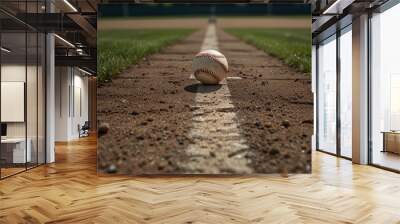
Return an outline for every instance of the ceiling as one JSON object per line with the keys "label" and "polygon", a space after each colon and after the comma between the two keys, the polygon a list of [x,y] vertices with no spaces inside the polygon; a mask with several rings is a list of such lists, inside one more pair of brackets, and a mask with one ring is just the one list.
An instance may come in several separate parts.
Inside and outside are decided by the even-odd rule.
{"label": "ceiling", "polygon": [[151,2],[158,3],[163,3],[161,2],[170,3],[214,3],[218,2],[223,3],[272,3],[270,4],[277,3],[290,3],[295,4],[304,3],[308,3],[312,0],[193,0],[143,0],[98,0],[99,3],[153,3]]}
{"label": "ceiling", "polygon": [[[47,0],[47,6],[45,0],[30,1],[20,0],[0,0],[0,24],[2,32],[2,46],[6,47],[12,51],[8,53],[2,51],[2,55],[7,54],[3,59],[13,63],[20,61],[23,63],[28,59],[28,64],[30,59],[37,57],[36,53],[38,50],[36,41],[30,40],[35,36],[45,32],[49,32],[56,33],[55,43],[56,65],[60,63],[75,66],[83,64],[92,71],[96,71],[96,50],[97,8],[98,0]],[[36,35],[25,35],[25,31],[32,31]],[[28,44],[25,43],[26,39]]]}

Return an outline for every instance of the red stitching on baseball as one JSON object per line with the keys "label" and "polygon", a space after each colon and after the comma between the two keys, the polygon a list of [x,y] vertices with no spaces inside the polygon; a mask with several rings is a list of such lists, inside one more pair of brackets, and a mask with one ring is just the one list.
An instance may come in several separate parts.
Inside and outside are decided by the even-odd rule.
{"label": "red stitching on baseball", "polygon": [[204,72],[207,73],[217,80],[219,80],[215,73],[207,69],[197,69],[194,73],[194,75],[196,75],[200,72]]}
{"label": "red stitching on baseball", "polygon": [[204,72],[209,73],[213,75],[217,75],[212,71],[204,68],[199,68],[201,69],[197,69],[195,72],[195,73],[200,72]]}
{"label": "red stitching on baseball", "polygon": [[[217,60],[217,56],[216,58],[215,56],[208,53],[199,53],[195,56],[198,57],[204,57],[204,56],[209,58],[216,62],[222,66],[225,72],[228,72],[229,71],[227,67],[227,66],[224,65],[224,64]],[[224,56],[220,56],[218,57],[222,57]]]}

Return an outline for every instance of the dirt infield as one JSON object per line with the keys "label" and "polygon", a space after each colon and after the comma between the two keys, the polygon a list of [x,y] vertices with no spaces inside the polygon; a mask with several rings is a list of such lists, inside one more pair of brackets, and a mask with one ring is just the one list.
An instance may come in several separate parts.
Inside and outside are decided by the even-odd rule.
{"label": "dirt infield", "polygon": [[194,99],[194,94],[185,90],[184,87],[191,85],[195,81],[188,79],[191,72],[191,59],[198,51],[205,33],[202,31],[195,33],[185,40],[167,48],[161,52],[144,59],[138,64],[119,75],[112,82],[98,88],[98,118],[100,122],[107,122],[110,126],[109,132],[98,140],[98,166],[100,170],[113,173],[116,166],[115,172],[132,174],[151,173],[170,173],[179,172],[177,164],[188,159],[182,151],[189,145],[190,141],[187,136],[191,125],[192,108],[190,106]]}
{"label": "dirt infield", "polygon": [[[208,19],[206,18],[189,18],[185,19],[179,18],[167,18],[163,19],[129,19],[107,20],[98,20],[98,30],[117,29],[144,29],[167,28],[206,28]],[[259,17],[251,18],[229,18],[223,17],[217,19],[218,26],[222,28],[311,28],[311,19],[307,18],[257,18]]]}
{"label": "dirt infield", "polygon": [[[194,159],[185,151],[193,141],[190,135],[193,120],[194,103],[198,88],[193,88],[198,81],[189,78],[192,58],[199,50],[204,37],[204,29],[182,41],[167,48],[160,53],[150,56],[121,74],[112,82],[98,88],[98,117],[101,122],[107,122],[110,128],[107,134],[99,138],[98,149],[100,171],[113,173],[146,174],[186,173],[189,171],[178,165]],[[239,128],[249,147],[243,155],[249,161],[248,166],[256,173],[296,172],[305,173],[311,170],[311,141],[313,111],[310,76],[296,72],[277,59],[219,30],[218,35],[220,51],[227,56],[230,66],[229,76],[236,76],[242,79],[228,80],[228,84],[231,94],[231,100],[236,107],[232,108],[238,116]],[[236,173],[231,170],[220,170],[220,173]],[[218,150],[208,156],[218,158]],[[214,94],[217,89],[202,94]]]}
{"label": "dirt infield", "polygon": [[230,76],[240,76],[242,80],[229,80],[228,84],[232,95],[232,100],[236,107],[239,118],[240,127],[249,145],[248,157],[252,161],[251,165],[256,173],[295,172],[311,172],[311,138],[313,127],[313,103],[310,74],[302,74],[285,65],[279,60],[250,45],[246,44],[232,36],[220,31],[219,35],[220,49],[230,61]]}

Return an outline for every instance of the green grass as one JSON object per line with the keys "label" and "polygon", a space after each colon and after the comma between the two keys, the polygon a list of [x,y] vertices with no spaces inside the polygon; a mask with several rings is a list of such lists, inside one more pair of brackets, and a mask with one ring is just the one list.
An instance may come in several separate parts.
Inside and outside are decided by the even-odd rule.
{"label": "green grass", "polygon": [[309,29],[226,29],[227,32],[253,45],[271,55],[279,58],[286,64],[295,68],[299,71],[307,73],[311,73],[311,33]]}
{"label": "green grass", "polygon": [[129,65],[137,63],[140,59],[146,56],[160,51],[165,46],[175,42],[190,34],[194,29],[157,29],[155,30],[116,30],[98,31],[98,82],[105,82],[110,80],[116,75],[128,67]]}

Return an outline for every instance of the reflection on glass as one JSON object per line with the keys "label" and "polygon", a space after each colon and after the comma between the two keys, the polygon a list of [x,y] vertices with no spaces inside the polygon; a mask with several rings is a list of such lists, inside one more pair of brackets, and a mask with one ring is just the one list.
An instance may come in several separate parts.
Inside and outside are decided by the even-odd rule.
{"label": "reflection on glass", "polygon": [[373,16],[371,20],[372,30],[372,53],[371,95],[372,147],[372,163],[393,169],[400,170],[400,111],[399,107],[400,91],[400,64],[398,60],[398,52],[400,52],[400,45],[397,43],[400,38],[400,34],[399,30],[393,28],[398,26],[398,21],[400,21],[400,5],[397,5],[384,12]]}
{"label": "reflection on glass", "polygon": [[319,100],[318,109],[318,148],[321,150],[336,154],[336,39],[335,41],[336,36],[334,35],[319,46],[318,51],[318,102]]}
{"label": "reflection on glass", "polygon": [[1,171],[2,177],[8,176],[25,170],[26,162],[30,160],[31,153],[30,149],[30,145],[26,140],[25,98],[26,84],[26,37],[25,33],[21,32],[22,33],[1,33],[1,41],[2,47],[8,48],[10,52],[2,51],[1,64],[1,121],[3,128],[1,144],[1,153],[2,169]]}
{"label": "reflection on glass", "polygon": [[38,71],[37,62],[38,64],[37,47],[38,37],[36,32],[28,32],[27,35],[27,60],[27,97],[26,101],[27,105],[27,141],[31,152],[30,157],[27,164],[28,168],[33,167],[37,165],[37,152],[38,148],[37,139],[37,125],[38,127],[37,120],[37,90],[38,92],[37,85]]}
{"label": "reflection on glass", "polygon": [[341,155],[350,158],[352,157],[352,39],[351,26],[349,26],[343,30],[340,39],[340,98],[340,117],[341,125],[340,123],[341,130],[340,135],[341,133],[341,145],[340,149],[341,151]]}
{"label": "reflection on glass", "polygon": [[[1,105],[0,109],[1,113],[1,132],[2,138],[0,146],[0,179],[38,165],[45,163],[45,59],[46,55],[45,50],[45,35],[6,14],[0,12],[0,34],[1,56],[0,60],[1,72]],[[0,1],[0,7],[11,12],[20,13],[41,13],[45,12],[45,0],[37,0],[33,1]]]}

